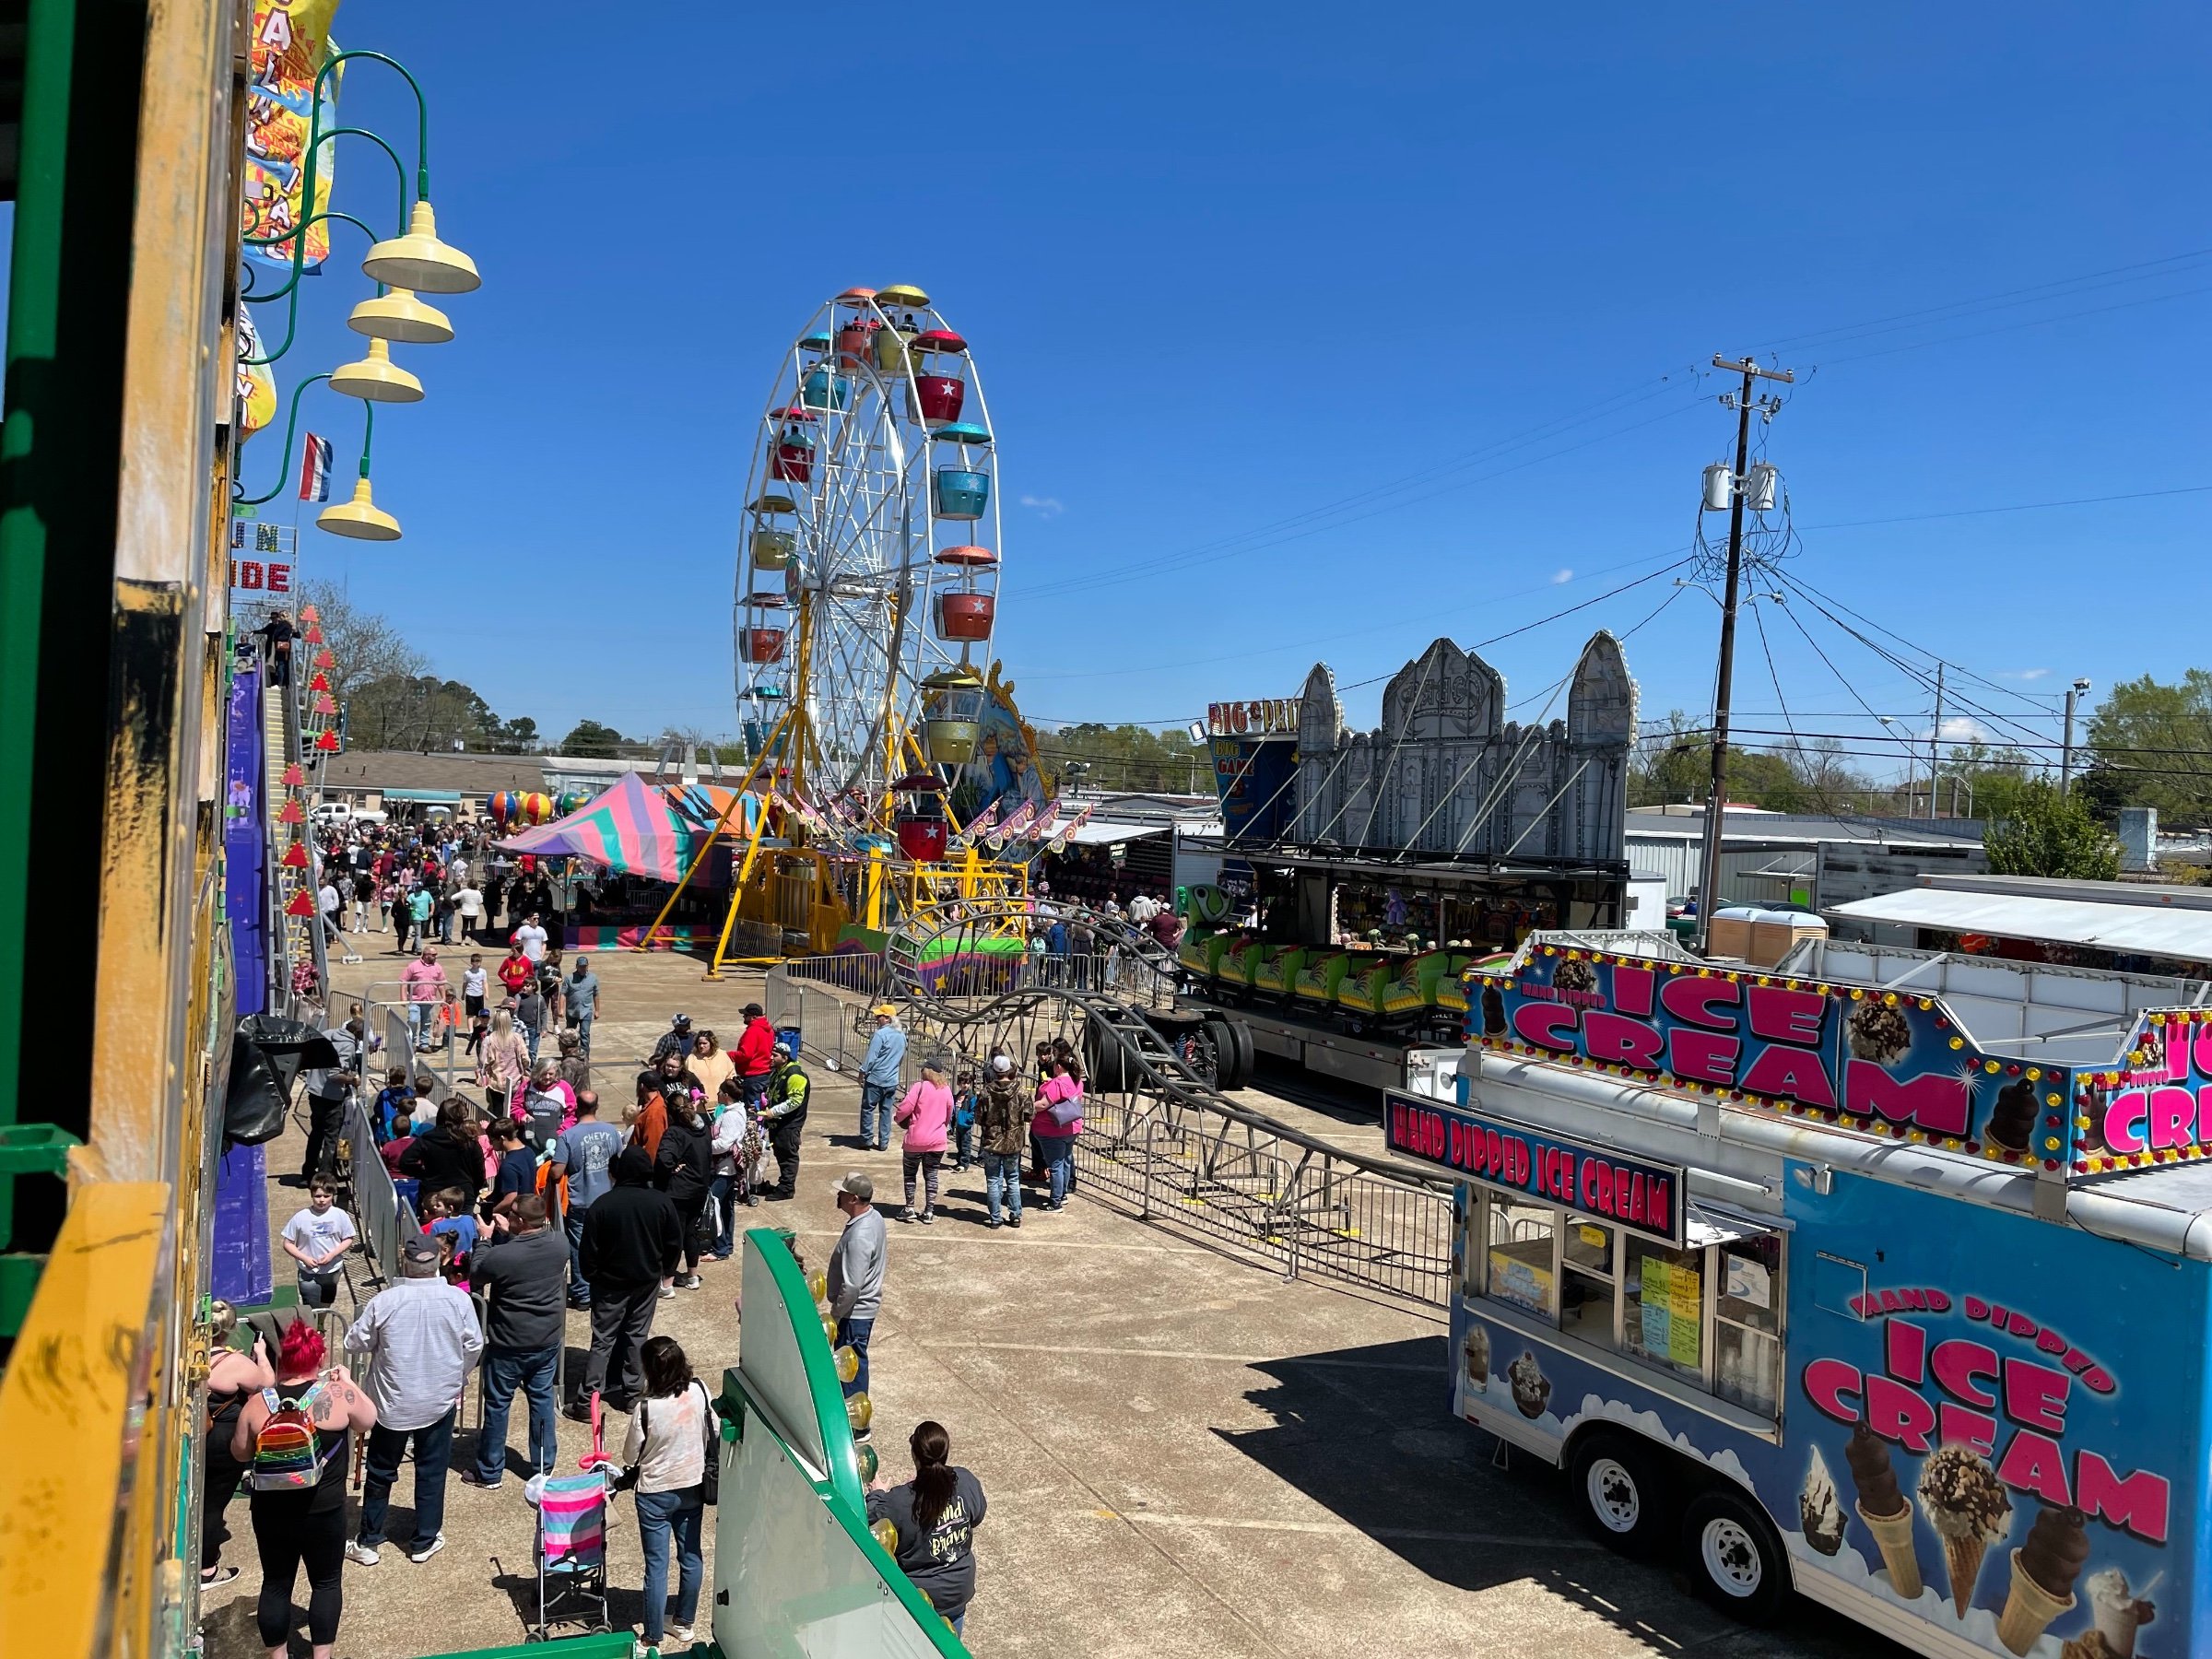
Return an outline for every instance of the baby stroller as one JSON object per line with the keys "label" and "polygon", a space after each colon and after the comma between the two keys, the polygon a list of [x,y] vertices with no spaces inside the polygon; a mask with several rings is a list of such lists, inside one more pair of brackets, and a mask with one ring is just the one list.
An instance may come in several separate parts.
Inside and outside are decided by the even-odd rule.
{"label": "baby stroller", "polygon": [[535,1547],[538,1606],[536,1621],[528,1627],[527,1639],[533,1641],[547,1641],[553,1625],[581,1624],[596,1632],[609,1630],[606,1562],[606,1523],[609,1486],[600,1465],[577,1474],[535,1477],[524,1488],[538,1512]]}

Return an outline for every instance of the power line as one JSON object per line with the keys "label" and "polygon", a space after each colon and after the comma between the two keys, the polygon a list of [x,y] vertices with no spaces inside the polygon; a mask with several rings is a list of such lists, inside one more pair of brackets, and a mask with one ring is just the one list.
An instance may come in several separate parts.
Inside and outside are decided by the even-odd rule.
{"label": "power line", "polygon": [[2053,293],[2056,288],[2080,292],[2173,273],[2164,268],[2212,257],[2212,247],[2052,280],[2025,288],[1957,300],[1854,324],[1764,341],[1771,349],[1842,335],[1861,337],[1892,330],[1892,326],[1959,320],[1955,317],[1937,317],[1944,312],[1970,314],[2051,299],[2069,298],[2071,293]]}

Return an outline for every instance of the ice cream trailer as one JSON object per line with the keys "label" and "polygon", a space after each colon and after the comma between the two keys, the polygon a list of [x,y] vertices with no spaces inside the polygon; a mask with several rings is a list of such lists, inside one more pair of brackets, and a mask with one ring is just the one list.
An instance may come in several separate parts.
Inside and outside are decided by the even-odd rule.
{"label": "ice cream trailer", "polygon": [[1597,1539],[1628,1554],[1677,1554],[1706,1597],[1754,1622],[1783,1614],[1792,1587],[1924,1655],[2171,1659],[2212,1652],[2212,1612],[2194,1601],[2206,1566],[2212,1165],[2212,984],[1817,940],[1771,970],[1727,970],[1690,957],[1665,935],[1533,935],[1505,971],[1469,979],[1470,1047],[1430,1095],[1392,1091],[1385,1125],[1392,1152],[1452,1171],[1461,1194],[1450,1380],[1454,1414],[1569,1472],[1578,1510]]}

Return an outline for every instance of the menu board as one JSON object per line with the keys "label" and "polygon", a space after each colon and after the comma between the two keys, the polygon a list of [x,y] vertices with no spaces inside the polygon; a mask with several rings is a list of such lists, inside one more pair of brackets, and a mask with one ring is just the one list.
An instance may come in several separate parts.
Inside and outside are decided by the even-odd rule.
{"label": "menu board", "polygon": [[1653,1256],[1642,1260],[1640,1302],[1641,1327],[1641,1347],[1648,1354],[1687,1369],[1699,1369],[1701,1359],[1701,1275],[1696,1267],[1677,1265]]}

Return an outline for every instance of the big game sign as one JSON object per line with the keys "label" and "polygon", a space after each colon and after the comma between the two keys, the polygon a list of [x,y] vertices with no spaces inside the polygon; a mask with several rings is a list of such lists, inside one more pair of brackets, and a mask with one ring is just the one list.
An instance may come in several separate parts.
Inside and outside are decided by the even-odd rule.
{"label": "big game sign", "polygon": [[1668,1084],[1741,1106],[1801,1116],[1866,1133],[1939,1146],[2053,1173],[2065,1171],[2073,1131],[2066,1068],[1982,1053],[1937,999],[1891,991],[1529,941],[1507,972],[1482,976],[1470,1006],[1471,1035],[1487,1049]]}

